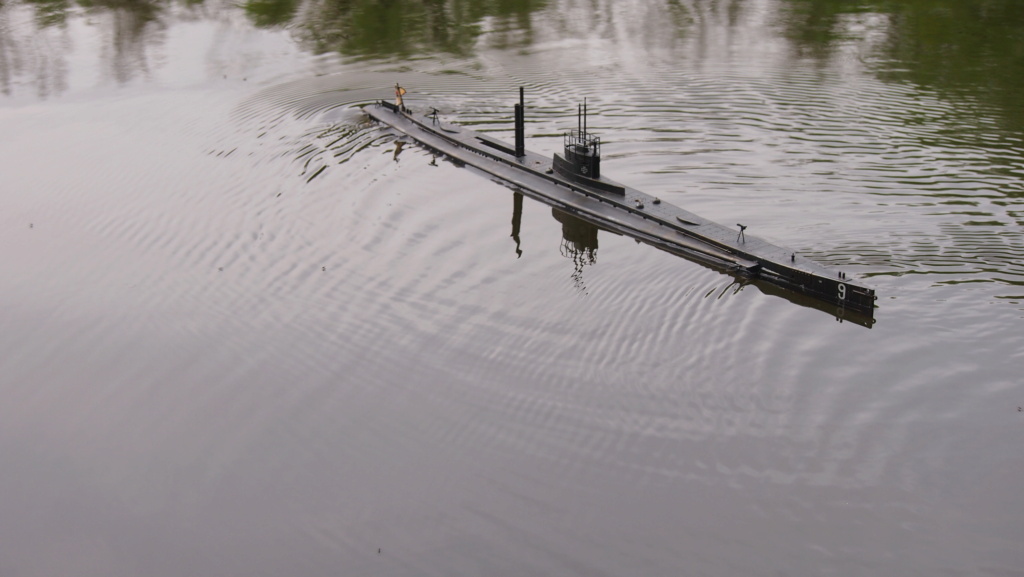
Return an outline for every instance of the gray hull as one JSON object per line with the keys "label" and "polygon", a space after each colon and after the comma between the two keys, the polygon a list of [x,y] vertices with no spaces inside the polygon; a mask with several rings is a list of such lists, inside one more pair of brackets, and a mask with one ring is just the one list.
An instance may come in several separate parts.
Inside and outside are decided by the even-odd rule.
{"label": "gray hull", "polygon": [[738,229],[724,226],[622,184],[602,177],[595,179],[563,174],[564,158],[557,154],[550,158],[527,151],[518,157],[514,148],[485,134],[447,123],[426,115],[419,116],[383,101],[363,107],[370,117],[407,135],[427,148],[492,175],[528,196],[590,221],[601,227],[630,236],[668,251],[774,284],[836,307],[837,317],[844,317],[847,311],[866,317],[859,324],[871,325],[876,301],[874,290],[840,272],[802,257],[793,250],[775,245],[750,235],[738,235]]}

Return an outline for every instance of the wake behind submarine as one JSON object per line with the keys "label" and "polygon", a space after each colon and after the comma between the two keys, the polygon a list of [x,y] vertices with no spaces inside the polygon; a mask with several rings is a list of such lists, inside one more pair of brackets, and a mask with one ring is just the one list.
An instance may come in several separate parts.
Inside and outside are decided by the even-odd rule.
{"label": "wake behind submarine", "polygon": [[[405,89],[396,84],[394,103],[383,100],[364,106],[364,110],[370,117],[403,133],[427,148],[493,176],[526,195],[606,229],[629,236],[673,253],[806,296],[822,305],[834,305],[837,318],[847,318],[865,326],[871,327],[877,297],[873,289],[842,272],[824,266],[799,255],[795,250],[775,245],[745,233],[746,226],[738,223],[735,229],[716,223],[645,193],[607,178],[601,174],[601,140],[587,129],[585,104],[579,107],[577,128],[564,133],[562,154],[555,153],[551,158],[526,150],[524,89],[520,86],[519,101],[514,107],[515,141],[512,146],[488,135],[440,120],[437,109],[418,115],[404,105]],[[847,311],[864,318],[847,317]],[[811,305],[826,310],[831,307]]]}

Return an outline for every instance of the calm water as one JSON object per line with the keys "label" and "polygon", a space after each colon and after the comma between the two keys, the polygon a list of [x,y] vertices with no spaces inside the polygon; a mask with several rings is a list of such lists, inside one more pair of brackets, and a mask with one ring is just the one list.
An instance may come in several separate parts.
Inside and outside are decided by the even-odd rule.
{"label": "calm water", "polygon": [[[1013,0],[880,2],[864,0],[391,2],[16,0],[0,7],[0,576],[451,576],[1024,575],[1024,155],[1024,8]],[[867,280],[880,294],[874,327],[859,326],[710,269],[569,219],[472,171],[452,165],[366,121],[358,106],[390,94],[395,81],[409,88],[408,102],[509,140],[517,86],[526,86],[529,149],[554,153],[585,95],[605,146],[604,174],[724,223],[743,222],[759,235]]]}

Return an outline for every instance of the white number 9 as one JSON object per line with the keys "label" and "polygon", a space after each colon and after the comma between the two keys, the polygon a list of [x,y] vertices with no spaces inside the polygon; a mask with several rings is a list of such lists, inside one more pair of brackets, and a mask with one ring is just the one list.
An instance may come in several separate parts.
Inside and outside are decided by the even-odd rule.
{"label": "white number 9", "polygon": [[846,285],[842,283],[838,284],[838,297],[841,301],[845,300],[846,296]]}

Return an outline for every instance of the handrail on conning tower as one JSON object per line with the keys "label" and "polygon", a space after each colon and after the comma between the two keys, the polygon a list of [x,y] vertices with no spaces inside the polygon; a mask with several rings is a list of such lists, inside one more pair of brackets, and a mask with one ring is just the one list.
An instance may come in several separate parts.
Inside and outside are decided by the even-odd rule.
{"label": "handrail on conning tower", "polygon": [[587,108],[586,97],[584,102],[578,106],[578,121],[576,130],[570,130],[564,134],[562,159],[557,156],[553,162],[555,170],[566,176],[576,179],[585,178],[592,182],[600,178],[600,162],[601,146],[600,137],[587,131]]}

